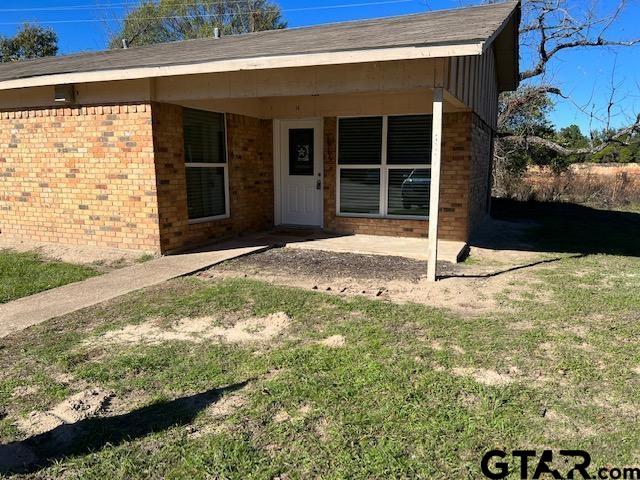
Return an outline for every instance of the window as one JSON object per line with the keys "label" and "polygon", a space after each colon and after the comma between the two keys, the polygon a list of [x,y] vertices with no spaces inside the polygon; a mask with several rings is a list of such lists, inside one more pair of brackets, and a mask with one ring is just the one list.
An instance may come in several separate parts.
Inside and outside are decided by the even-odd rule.
{"label": "window", "polygon": [[428,218],[431,174],[430,163],[431,159],[432,125],[432,115],[408,115],[404,116],[345,118],[340,118],[338,130],[338,213],[344,215],[401,218]]}
{"label": "window", "polygon": [[314,172],[314,128],[306,128],[304,129],[289,129],[289,175],[296,176],[313,176]]}
{"label": "window", "polygon": [[184,108],[183,113],[183,128],[186,169],[187,198],[189,221],[194,222],[204,221],[227,217],[229,213],[228,190],[228,179],[226,147],[225,120],[224,114]]}

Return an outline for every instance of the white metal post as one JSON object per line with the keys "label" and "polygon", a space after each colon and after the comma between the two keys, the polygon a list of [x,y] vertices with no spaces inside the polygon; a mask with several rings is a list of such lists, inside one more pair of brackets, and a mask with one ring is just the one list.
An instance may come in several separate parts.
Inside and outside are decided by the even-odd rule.
{"label": "white metal post", "polygon": [[437,276],[437,250],[440,192],[441,162],[441,152],[443,109],[443,88],[437,88],[433,90],[433,111],[432,142],[431,177],[430,189],[429,218],[428,247],[428,253],[427,276],[428,281],[436,282]]}

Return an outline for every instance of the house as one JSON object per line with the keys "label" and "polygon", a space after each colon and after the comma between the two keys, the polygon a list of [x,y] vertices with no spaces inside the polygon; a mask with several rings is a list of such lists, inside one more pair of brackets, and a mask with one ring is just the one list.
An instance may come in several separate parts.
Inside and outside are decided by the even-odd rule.
{"label": "house", "polygon": [[498,93],[517,88],[519,2],[503,3],[380,19],[177,42],[151,46],[24,61],[0,65],[0,235],[46,242],[127,248],[166,254],[224,237],[286,225],[312,226],[334,232],[428,237],[430,259],[436,258],[436,238],[465,241],[486,215],[490,197],[492,136],[496,127]]}

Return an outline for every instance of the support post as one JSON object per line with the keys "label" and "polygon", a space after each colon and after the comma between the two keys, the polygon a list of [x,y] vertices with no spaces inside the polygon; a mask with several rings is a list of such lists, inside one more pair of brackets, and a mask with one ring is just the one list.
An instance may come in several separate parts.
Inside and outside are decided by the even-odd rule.
{"label": "support post", "polygon": [[441,161],[441,153],[443,110],[443,88],[435,88],[433,91],[433,111],[432,142],[431,175],[430,191],[429,214],[428,251],[427,276],[427,280],[433,282],[437,281],[437,249],[440,193]]}

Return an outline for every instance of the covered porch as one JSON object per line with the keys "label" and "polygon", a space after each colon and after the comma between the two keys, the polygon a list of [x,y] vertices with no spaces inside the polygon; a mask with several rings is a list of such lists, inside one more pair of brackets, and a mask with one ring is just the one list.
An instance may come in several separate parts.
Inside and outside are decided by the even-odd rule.
{"label": "covered porch", "polygon": [[[447,90],[458,77],[452,66],[465,65],[465,59],[432,58],[428,59],[262,70],[249,75],[232,72],[152,79],[150,88],[154,126],[161,238],[164,252],[180,250],[221,238],[283,226],[310,227],[333,233],[420,239],[426,258],[438,258],[436,240],[455,242],[456,253],[448,249],[448,260],[459,256],[472,230],[487,210],[491,130],[472,109]],[[224,182],[225,196],[217,213],[195,217],[189,212],[188,195],[179,190],[190,181],[181,172],[208,166],[190,157],[191,146],[185,144],[195,127],[191,122],[200,112],[224,115],[224,133],[226,158],[210,167],[219,168],[220,182]],[[486,153],[479,163],[476,152]]]}

